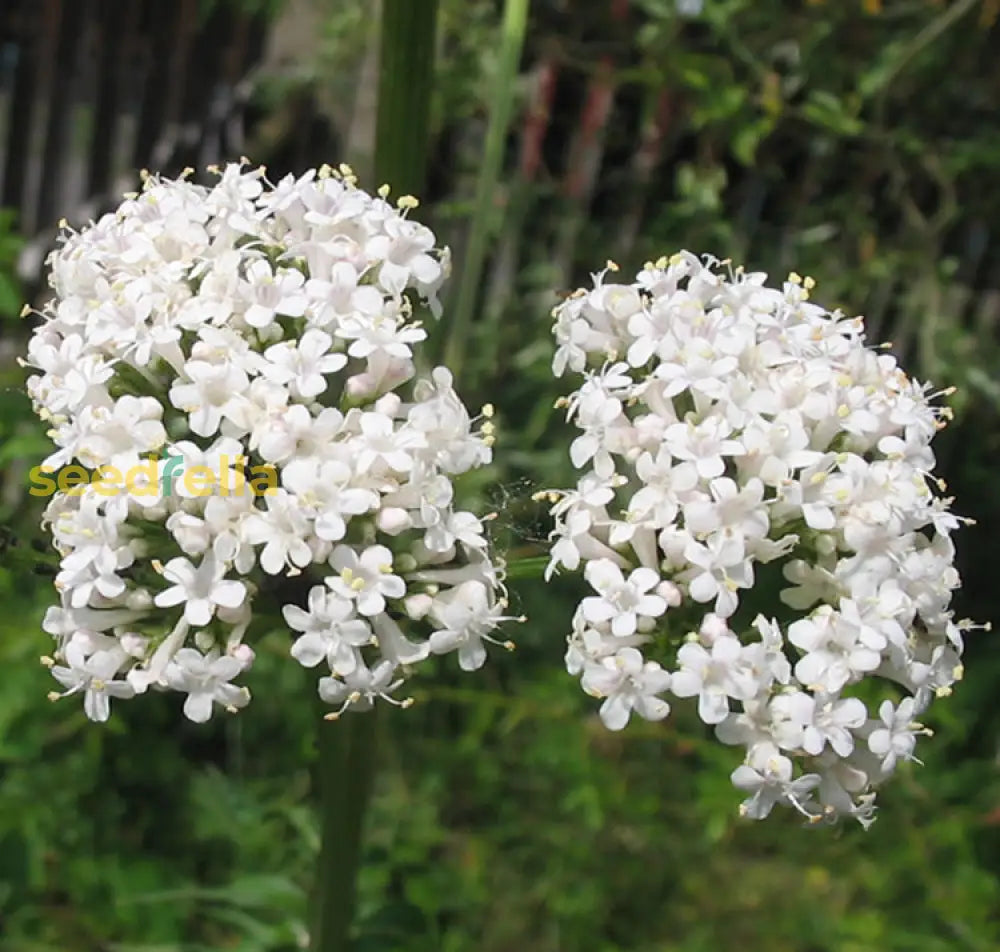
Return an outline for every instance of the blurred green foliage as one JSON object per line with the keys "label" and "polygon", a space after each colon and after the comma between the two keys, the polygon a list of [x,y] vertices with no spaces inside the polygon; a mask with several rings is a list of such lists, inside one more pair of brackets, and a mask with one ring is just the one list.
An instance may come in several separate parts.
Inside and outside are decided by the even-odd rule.
{"label": "blurred green foliage", "polygon": [[[701,17],[681,17],[673,0],[637,0],[627,23],[610,24],[604,5],[535,3],[529,55],[556,55],[565,87],[551,111],[542,169],[530,182],[511,174],[499,202],[493,261],[515,264],[490,276],[487,303],[499,301],[502,320],[478,331],[463,388],[470,404],[490,399],[499,409],[498,463],[471,488],[497,516],[497,541],[517,553],[534,553],[547,525],[530,492],[570,481],[561,425],[553,419],[547,320],[554,287],[573,286],[611,255],[628,268],[681,246],[721,254],[780,276],[791,268],[818,278],[817,300],[868,315],[874,339],[890,338],[915,371],[959,386],[960,423],[942,435],[938,449],[960,510],[980,520],[958,538],[966,578],[959,613],[987,619],[995,612],[993,564],[1000,514],[994,465],[1000,445],[997,320],[1000,309],[1000,219],[998,107],[997,2],[705,0]],[[987,635],[972,635],[965,684],[934,709],[935,736],[882,794],[880,818],[869,833],[853,827],[806,829],[785,813],[759,825],[741,822],[728,776],[737,754],[719,746],[681,704],[668,722],[609,735],[562,665],[563,636],[579,583],[563,578],[551,590],[530,581],[514,585],[514,610],[529,614],[513,656],[498,651],[475,677],[443,664],[417,682],[418,705],[387,717],[360,890],[359,949],[458,952],[714,952],[731,949],[809,952],[993,952],[1000,947],[1000,716],[994,699],[1000,659]],[[17,244],[0,221],[0,345],[11,345],[0,373],[0,671],[0,948],[5,952],[281,952],[301,947],[318,828],[308,802],[315,712],[310,680],[290,662],[280,637],[261,645],[247,712],[201,727],[184,722],[175,698],[152,695],[117,707],[108,726],[89,725],[75,704],[47,704],[50,678],[36,660],[50,645],[38,626],[52,584],[36,548],[39,507],[24,492],[26,471],[46,445],[11,360],[26,332],[8,301]],[[497,45],[494,3],[446,4],[437,127],[443,164],[430,213],[459,252],[478,146],[476,130]],[[553,252],[576,199],[567,194],[565,149],[599,57],[613,61],[618,106],[610,116],[594,195],[566,262]],[[634,162],[642,120],[661,99],[667,113],[654,172],[643,181]],[[333,13],[328,35],[343,44],[364,21],[351,11]],[[622,219],[636,202],[643,212],[635,241],[625,244]]]}
{"label": "blurred green foliage", "polygon": [[21,292],[16,277],[16,264],[22,242],[15,229],[15,217],[11,211],[0,208],[0,321],[17,315],[22,307]]}

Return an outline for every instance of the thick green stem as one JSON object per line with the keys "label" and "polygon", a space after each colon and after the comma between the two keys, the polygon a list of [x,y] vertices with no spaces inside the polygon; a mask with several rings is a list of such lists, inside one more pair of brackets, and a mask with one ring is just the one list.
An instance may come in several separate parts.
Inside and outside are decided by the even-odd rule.
{"label": "thick green stem", "polygon": [[[311,952],[350,952],[355,906],[356,882],[363,849],[364,819],[374,777],[378,705],[374,711],[345,715],[340,721],[320,723],[318,734],[319,762],[316,775],[320,793],[321,839],[312,921]],[[421,192],[426,169],[438,0],[382,0],[378,106],[376,130],[375,169],[378,184],[389,183],[395,196]]]}
{"label": "thick green stem", "polygon": [[383,7],[379,74],[379,95],[376,131],[375,172],[379,184],[389,184],[394,195],[418,194],[424,186],[429,141],[430,107],[433,80],[438,0],[382,0]]}
{"label": "thick green stem", "polygon": [[477,183],[475,202],[468,245],[463,261],[455,305],[449,318],[445,363],[457,377],[461,373],[473,311],[476,305],[490,234],[496,232],[495,203],[527,22],[530,0],[506,0],[498,68],[493,84],[489,121],[483,158]]}
{"label": "thick green stem", "polygon": [[377,722],[377,708],[372,711],[346,716],[337,722],[322,721],[319,730],[319,760],[317,775],[321,799],[321,843],[313,912],[312,952],[347,952],[351,947],[351,929],[354,917],[357,873],[360,866],[364,817],[374,776]]}

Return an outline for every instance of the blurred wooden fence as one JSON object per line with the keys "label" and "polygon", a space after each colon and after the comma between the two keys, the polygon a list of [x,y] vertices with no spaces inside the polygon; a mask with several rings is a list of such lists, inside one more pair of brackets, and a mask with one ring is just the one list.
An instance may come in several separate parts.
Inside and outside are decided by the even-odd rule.
{"label": "blurred wooden fence", "polygon": [[86,221],[136,182],[135,170],[148,167],[169,173],[239,155],[243,148],[242,111],[249,87],[247,76],[262,54],[265,31],[263,19],[244,13],[232,3],[201,0],[0,0],[0,206],[15,209],[19,231],[30,240],[20,271],[30,283],[37,277],[59,217]]}

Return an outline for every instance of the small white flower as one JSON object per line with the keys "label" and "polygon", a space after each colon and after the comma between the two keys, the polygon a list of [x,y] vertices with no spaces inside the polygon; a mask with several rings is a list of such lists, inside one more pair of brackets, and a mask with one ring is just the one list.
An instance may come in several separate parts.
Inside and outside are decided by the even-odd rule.
{"label": "small white flower", "polygon": [[186,717],[197,723],[203,723],[210,719],[214,703],[229,709],[237,709],[245,706],[249,700],[249,692],[228,682],[244,671],[244,664],[237,658],[212,652],[206,655],[192,648],[182,648],[174,656],[165,673],[166,683],[174,690],[187,694],[183,709]]}
{"label": "small white flower", "polygon": [[585,598],[582,604],[584,617],[593,623],[609,622],[613,634],[620,637],[626,637],[636,632],[640,618],[654,618],[663,614],[667,607],[665,599],[649,592],[661,581],[656,572],[647,568],[637,568],[625,579],[620,568],[608,559],[598,559],[587,564],[586,579],[602,596]]}
{"label": "small white flower", "polygon": [[266,379],[281,385],[289,385],[292,396],[306,399],[318,396],[327,388],[326,376],[342,369],[347,363],[347,357],[341,353],[331,353],[332,337],[319,329],[310,329],[295,343],[283,341],[268,348],[263,355],[265,362],[261,366],[261,373]]}
{"label": "small white flower", "polygon": [[503,621],[510,619],[502,614],[503,605],[491,602],[488,586],[481,581],[469,580],[456,586],[432,602],[430,613],[442,626],[432,633],[429,640],[430,651],[436,654],[443,654],[457,649],[460,667],[464,670],[476,670],[486,662],[486,651],[483,641],[496,641],[488,635]]}
{"label": "small white flower", "polygon": [[624,647],[613,656],[586,664],[582,679],[583,689],[592,695],[604,699],[600,712],[601,720],[610,730],[621,730],[626,726],[633,711],[646,720],[655,721],[668,717],[670,705],[659,696],[671,686],[671,675],[654,662],[644,662],[641,654],[636,648]]}
{"label": "small white flower", "polygon": [[313,560],[313,552],[305,540],[308,536],[308,518],[297,499],[285,490],[278,490],[275,494],[267,497],[267,513],[256,512],[245,519],[241,525],[242,539],[252,545],[264,544],[259,557],[261,568],[270,575],[277,575],[287,569],[296,570],[308,565]]}
{"label": "small white flower", "polygon": [[310,589],[308,600],[308,612],[294,605],[285,605],[282,610],[285,619],[290,627],[303,633],[291,646],[291,655],[304,666],[311,668],[326,660],[331,670],[341,676],[351,673],[359,663],[356,649],[372,642],[372,630],[368,623],[354,616],[353,602],[335,596],[320,585]]}
{"label": "small white flower", "polygon": [[96,651],[87,657],[79,643],[70,643],[65,650],[66,665],[52,665],[51,674],[67,689],[61,696],[83,692],[85,714],[91,720],[97,722],[107,721],[110,714],[110,698],[131,698],[135,693],[129,682],[115,678],[125,661],[124,652],[114,649]]}
{"label": "small white flower", "polygon": [[224,416],[230,408],[235,394],[241,394],[248,388],[249,380],[244,369],[228,362],[212,363],[190,359],[183,370],[190,383],[179,381],[170,392],[170,399],[173,406],[188,414],[190,427],[195,434],[205,437],[213,436],[218,430]]}
{"label": "small white flower", "polygon": [[246,597],[246,586],[242,581],[225,579],[225,566],[217,561],[212,553],[207,553],[196,568],[187,558],[178,557],[169,561],[163,568],[163,576],[174,585],[157,594],[153,600],[158,607],[168,607],[184,603],[184,619],[192,626],[204,626],[208,624],[218,607],[238,608]]}
{"label": "small white flower", "polygon": [[393,573],[393,560],[391,551],[383,545],[368,546],[360,555],[352,548],[339,544],[330,555],[330,565],[339,571],[339,575],[327,577],[327,584],[341,598],[355,602],[359,614],[369,617],[377,615],[386,610],[386,598],[402,598],[406,591],[405,581]]}
{"label": "small white flower", "polygon": [[768,816],[777,803],[790,803],[800,811],[809,815],[805,806],[811,793],[820,783],[821,777],[817,774],[806,774],[792,780],[793,767],[791,760],[764,744],[755,750],[749,762],[738,767],[733,771],[732,782],[737,788],[752,794],[741,806],[741,814],[753,819],[762,819]]}
{"label": "small white flower", "polygon": [[412,430],[395,428],[391,419],[382,413],[371,412],[360,415],[360,440],[357,464],[358,472],[365,472],[379,465],[398,472],[408,472],[413,464],[412,451],[424,445],[424,441],[420,434]]}
{"label": "small white flower", "polygon": [[868,747],[875,756],[880,758],[882,770],[886,773],[892,773],[898,760],[915,760],[914,751],[918,734],[928,732],[920,724],[915,722],[916,706],[914,698],[904,698],[897,707],[887,700],[880,705],[878,726],[871,733],[868,738]]}
{"label": "small white flower", "polygon": [[813,697],[803,692],[792,692],[777,696],[771,703],[772,713],[782,726],[775,736],[781,739],[781,746],[786,749],[800,748],[809,755],[818,756],[828,744],[839,757],[847,758],[855,747],[852,731],[863,726],[867,718],[867,711],[863,702],[856,698]]}
{"label": "small white flower", "polygon": [[324,677],[319,682],[319,695],[324,702],[340,706],[338,714],[349,707],[353,710],[363,711],[371,708],[378,698],[393,702],[392,693],[403,683],[401,679],[392,680],[397,668],[392,662],[385,660],[379,662],[371,668],[360,665],[342,678]]}
{"label": "small white flower", "polygon": [[253,328],[263,328],[272,323],[278,314],[298,318],[304,314],[309,300],[303,292],[304,275],[295,269],[282,270],[275,274],[267,261],[259,259],[250,263],[246,270],[246,279],[240,289],[241,295],[250,303],[243,315],[244,320]]}
{"label": "small white flower", "polygon": [[698,697],[700,718],[707,724],[719,724],[729,713],[729,698],[744,700],[754,696],[755,682],[743,658],[743,649],[738,639],[731,635],[723,635],[715,640],[708,651],[699,643],[689,642],[680,648],[676,656],[681,668],[672,675],[671,690],[678,697]]}

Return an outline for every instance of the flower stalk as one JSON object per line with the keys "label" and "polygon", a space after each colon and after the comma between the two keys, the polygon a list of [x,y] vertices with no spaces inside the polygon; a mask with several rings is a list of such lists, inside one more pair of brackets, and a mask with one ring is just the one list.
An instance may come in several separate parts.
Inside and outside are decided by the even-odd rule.
{"label": "flower stalk", "polygon": [[376,707],[366,714],[346,717],[333,722],[322,720],[318,733],[319,760],[317,775],[321,798],[321,844],[317,872],[312,938],[312,952],[343,952],[351,947],[351,931],[356,903],[356,881],[361,859],[364,818],[374,778],[378,711]]}
{"label": "flower stalk", "polygon": [[506,0],[497,75],[494,80],[485,148],[477,182],[475,202],[467,250],[462,266],[453,313],[448,326],[448,341],[445,354],[446,364],[453,368],[457,379],[461,376],[472,318],[480,287],[485,260],[491,238],[496,232],[496,201],[503,160],[504,148],[514,103],[517,78],[530,6],[529,0]]}
{"label": "flower stalk", "polygon": [[[345,952],[351,948],[351,932],[356,906],[356,881],[362,858],[364,821],[374,779],[376,759],[377,706],[366,715],[321,722],[318,731],[318,765],[316,777],[320,794],[321,845],[315,885],[311,952]],[[379,184],[389,184],[397,196],[419,192],[423,186],[427,161],[438,0],[382,0],[378,109],[376,125],[375,173]]]}

